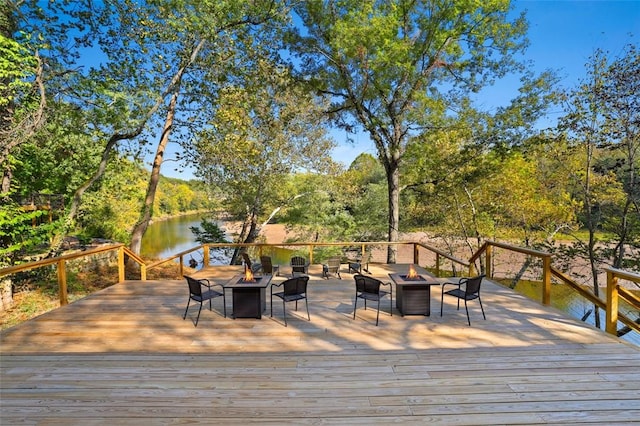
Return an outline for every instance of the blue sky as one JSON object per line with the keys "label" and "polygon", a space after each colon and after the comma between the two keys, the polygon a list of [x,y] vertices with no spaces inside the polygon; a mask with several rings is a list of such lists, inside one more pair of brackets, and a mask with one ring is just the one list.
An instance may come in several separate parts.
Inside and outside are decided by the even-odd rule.
{"label": "blue sky", "polygon": [[[561,78],[560,84],[564,87],[572,87],[586,76],[585,65],[595,50],[599,48],[609,52],[608,57],[613,58],[619,56],[626,44],[637,44],[640,36],[640,0],[617,1],[609,0],[591,1],[581,0],[565,1],[543,0],[514,0],[512,3],[516,14],[526,10],[529,23],[529,34],[530,45],[523,58],[533,62],[534,69],[539,72],[548,69],[554,69]],[[335,131],[333,135],[339,145],[332,153],[334,159],[348,165],[361,153],[365,152],[376,156],[375,149],[366,134],[350,135],[353,143],[347,142],[347,135],[341,131]],[[482,106],[489,109],[508,104],[509,100],[517,95],[518,79],[505,79],[486,91],[486,99],[481,100]],[[186,170],[182,173],[173,171],[173,164],[167,164],[162,171],[163,175],[188,179],[193,177],[190,171]],[[548,124],[554,124],[559,112],[555,111],[549,115]]]}

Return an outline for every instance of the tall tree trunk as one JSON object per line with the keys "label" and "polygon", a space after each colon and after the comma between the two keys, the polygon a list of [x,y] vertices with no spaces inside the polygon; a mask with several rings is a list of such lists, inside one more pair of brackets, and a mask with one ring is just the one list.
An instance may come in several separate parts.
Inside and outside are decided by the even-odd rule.
{"label": "tall tree trunk", "polygon": [[152,215],[155,198],[160,177],[160,171],[164,155],[175,116],[177,101],[179,94],[180,86],[176,85],[170,101],[169,107],[166,120],[156,152],[153,163],[149,182],[143,206],[138,220],[132,231],[132,236],[130,248],[133,252],[139,255],[141,247],[141,240],[147,228]]}
{"label": "tall tree trunk", "polygon": [[[399,170],[397,162],[393,162],[387,174],[388,192],[388,207],[389,211],[388,234],[388,242],[395,242],[399,240],[399,197],[400,193],[399,182]],[[397,246],[395,245],[389,245],[387,252],[387,263],[392,264],[396,264]]]}

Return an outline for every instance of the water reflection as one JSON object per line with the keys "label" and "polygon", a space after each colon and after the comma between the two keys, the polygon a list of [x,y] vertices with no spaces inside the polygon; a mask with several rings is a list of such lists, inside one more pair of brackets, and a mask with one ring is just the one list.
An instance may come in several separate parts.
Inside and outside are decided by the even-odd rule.
{"label": "water reflection", "polygon": [[[195,240],[195,236],[189,228],[193,226],[200,226],[202,219],[215,220],[210,214],[196,214],[194,215],[180,216],[161,221],[157,221],[150,224],[141,242],[141,255],[146,259],[161,259],[169,257],[177,253],[190,249],[199,245]],[[199,254],[200,260],[203,254]]]}
{"label": "water reflection", "polygon": [[[195,239],[195,235],[191,232],[190,227],[199,226],[203,219],[217,222],[221,229],[225,231],[225,222],[216,221],[214,216],[210,214],[197,214],[175,217],[150,224],[141,242],[141,256],[146,259],[163,259],[201,245]],[[272,264],[288,264],[293,251],[287,249],[272,247],[263,251],[263,255],[272,256]],[[212,249],[210,253],[210,265],[217,265],[229,264],[233,250],[216,250]],[[198,264],[197,269],[202,268],[203,254],[202,249],[185,256],[185,264],[194,259]],[[250,251],[250,256],[258,261],[259,253]],[[228,235],[227,240],[231,241]]]}

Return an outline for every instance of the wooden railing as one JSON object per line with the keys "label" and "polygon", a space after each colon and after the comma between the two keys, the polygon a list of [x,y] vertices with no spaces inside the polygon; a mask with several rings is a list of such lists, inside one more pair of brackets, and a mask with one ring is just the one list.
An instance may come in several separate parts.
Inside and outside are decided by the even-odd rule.
{"label": "wooden railing", "polygon": [[307,249],[307,255],[310,265],[314,263],[314,253],[316,248],[321,247],[348,247],[359,246],[359,255],[363,256],[365,252],[375,246],[404,245],[409,245],[413,246],[413,264],[420,264],[420,248],[435,254],[435,263],[434,268],[436,276],[440,276],[443,272],[442,267],[442,259],[448,259],[454,264],[459,264],[468,269],[471,274],[473,265],[439,249],[419,242],[333,242],[311,243],[307,242],[289,243],[253,243],[249,244],[231,243],[208,243],[183,251],[172,256],[152,263],[146,266],[148,271],[170,261],[178,260],[180,267],[179,271],[181,275],[184,273],[184,262],[186,256],[203,249],[203,254],[204,266],[209,266],[210,250],[217,248],[254,248],[258,250],[258,255],[262,256],[266,250],[272,247],[283,248],[302,247]]}
{"label": "wooden railing", "polygon": [[617,334],[617,323],[619,319],[627,326],[640,332],[640,325],[630,319],[619,313],[619,302],[621,298],[640,311],[640,298],[624,288],[619,286],[618,280],[623,279],[631,281],[636,283],[640,283],[640,274],[636,274],[621,270],[612,268],[607,268],[607,299],[605,319],[605,327],[606,331],[612,334]]}
{"label": "wooden railing", "polygon": [[486,241],[480,248],[471,258],[469,262],[472,266],[484,253],[485,257],[485,273],[487,277],[492,277],[492,266],[493,248],[496,247],[520,253],[539,258],[542,260],[542,303],[546,305],[550,305],[551,295],[551,254],[540,251],[511,245],[493,241]]}
{"label": "wooden railing", "polygon": [[308,250],[309,263],[313,263],[315,249],[319,247],[349,247],[358,246],[360,256],[375,246],[402,245],[411,245],[413,249],[413,263],[425,267],[429,265],[421,265],[420,256],[421,249],[435,254],[435,263],[432,267],[438,277],[443,275],[442,263],[443,259],[467,268],[469,276],[477,274],[474,264],[485,255],[484,272],[488,277],[492,277],[492,260],[494,247],[520,253],[541,259],[542,263],[542,303],[549,306],[551,299],[551,278],[555,277],[576,291],[595,305],[606,311],[606,331],[617,335],[617,321],[623,322],[627,327],[640,332],[640,327],[636,322],[619,312],[619,300],[622,299],[640,310],[640,298],[618,285],[618,278],[640,283],[640,275],[616,269],[607,269],[607,301],[605,302],[564,274],[551,266],[551,257],[549,253],[492,241],[485,242],[469,261],[462,260],[434,247],[418,242],[384,242],[337,242],[311,243],[307,242],[271,244],[261,243],[250,244],[214,243],[197,246],[164,259],[147,264],[139,257],[122,244],[107,246],[54,258],[41,260],[7,268],[0,269],[0,277],[51,265],[57,265],[60,305],[68,304],[66,272],[66,262],[75,259],[113,250],[117,250],[118,266],[118,283],[125,280],[125,255],[140,266],[140,280],[146,280],[147,272],[165,263],[178,260],[180,277],[184,274],[184,262],[185,256],[203,249],[204,266],[209,266],[210,250],[217,248],[236,248],[240,247],[257,249],[259,255],[271,247],[287,248],[302,247]]}
{"label": "wooden railing", "polygon": [[44,259],[37,261],[0,269],[0,279],[1,277],[21,272],[24,272],[43,267],[52,266],[56,266],[57,270],[57,277],[59,289],[59,297],[60,305],[64,305],[68,304],[67,280],[67,270],[66,266],[68,261],[112,251],[117,251],[118,275],[118,282],[123,282],[125,279],[125,254],[140,266],[141,280],[146,280],[146,266],[143,259],[132,252],[122,244],[116,244],[101,247],[57,257]]}
{"label": "wooden railing", "polygon": [[607,332],[617,335],[617,322],[619,321],[635,331],[640,332],[640,325],[634,320],[619,312],[619,302],[621,298],[640,311],[640,298],[624,288],[618,285],[618,278],[629,280],[640,284],[640,275],[616,269],[607,269],[607,300],[604,301],[590,291],[581,286],[562,272],[551,266],[551,254],[536,250],[514,246],[500,242],[486,241],[481,247],[470,259],[470,274],[474,275],[473,264],[485,254],[485,273],[488,277],[492,277],[492,259],[494,247],[500,248],[538,258],[542,260],[542,292],[541,297],[543,305],[549,305],[551,301],[551,278],[555,277],[595,305],[604,310],[606,319],[605,328]]}

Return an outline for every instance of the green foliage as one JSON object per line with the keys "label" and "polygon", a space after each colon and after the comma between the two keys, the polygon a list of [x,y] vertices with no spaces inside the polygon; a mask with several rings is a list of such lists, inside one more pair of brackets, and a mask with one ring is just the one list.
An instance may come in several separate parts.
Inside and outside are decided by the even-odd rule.
{"label": "green foliage", "polygon": [[211,221],[204,218],[201,223],[200,227],[195,226],[190,228],[191,232],[196,236],[196,241],[201,244],[210,243],[222,243],[227,242],[225,234],[216,221]]}
{"label": "green foliage", "polygon": [[267,208],[278,208],[296,197],[301,191],[282,191],[282,184],[292,172],[299,168],[310,170],[326,170],[333,164],[328,154],[334,144],[326,135],[321,120],[321,105],[298,85],[293,82],[287,72],[269,61],[257,60],[255,66],[244,75],[241,84],[235,82],[224,87],[217,98],[217,105],[211,118],[211,128],[203,129],[195,144],[194,160],[197,161],[199,175],[224,191],[224,206],[226,211],[245,222],[247,233],[240,235],[240,241],[252,241],[256,236],[249,229],[256,230],[257,223],[268,215]]}
{"label": "green foliage", "polygon": [[[349,129],[359,126],[367,132],[374,143],[387,177],[388,210],[388,238],[393,241],[398,240],[401,184],[400,176],[406,150],[412,136],[421,128],[439,128],[446,120],[446,110],[455,106],[455,99],[466,99],[455,91],[475,92],[494,79],[519,68],[512,54],[525,47],[524,32],[527,27],[523,17],[508,21],[509,1],[480,2],[473,0],[462,0],[454,2],[416,2],[361,0],[330,2],[315,0],[295,3],[294,8],[302,24],[289,35],[292,48],[299,61],[291,64],[314,88],[331,100],[330,109],[339,125]],[[395,248],[390,246],[387,260],[395,262]]]}
{"label": "green foliage", "polygon": [[0,108],[7,108],[9,104],[15,102],[19,93],[29,89],[31,85],[27,79],[33,75],[32,71],[36,64],[35,58],[30,53],[27,49],[16,41],[8,38],[0,33]]}
{"label": "green foliage", "polygon": [[[597,264],[609,262],[616,267],[633,265],[639,269],[640,262],[627,260],[640,245],[640,192],[637,172],[640,168],[640,140],[638,126],[640,103],[637,95],[640,88],[640,55],[634,46],[626,46],[624,54],[617,58],[608,58],[604,52],[598,50],[587,63],[588,77],[581,84],[565,93],[565,104],[566,114],[562,117],[559,128],[565,135],[568,147],[574,155],[569,181],[572,196],[576,201],[576,212],[584,227],[589,230],[588,242],[584,247],[586,255],[595,269]],[[608,240],[602,238],[606,235],[615,236]],[[598,278],[593,277],[595,286]]]}
{"label": "green foliage", "polygon": [[38,219],[46,215],[45,211],[38,210],[32,211],[27,211],[7,197],[2,196],[0,206],[0,266],[7,266],[19,263],[20,258],[32,252],[35,248],[47,243],[52,237],[55,228],[55,224],[43,224],[39,226],[33,226],[38,223]]}

